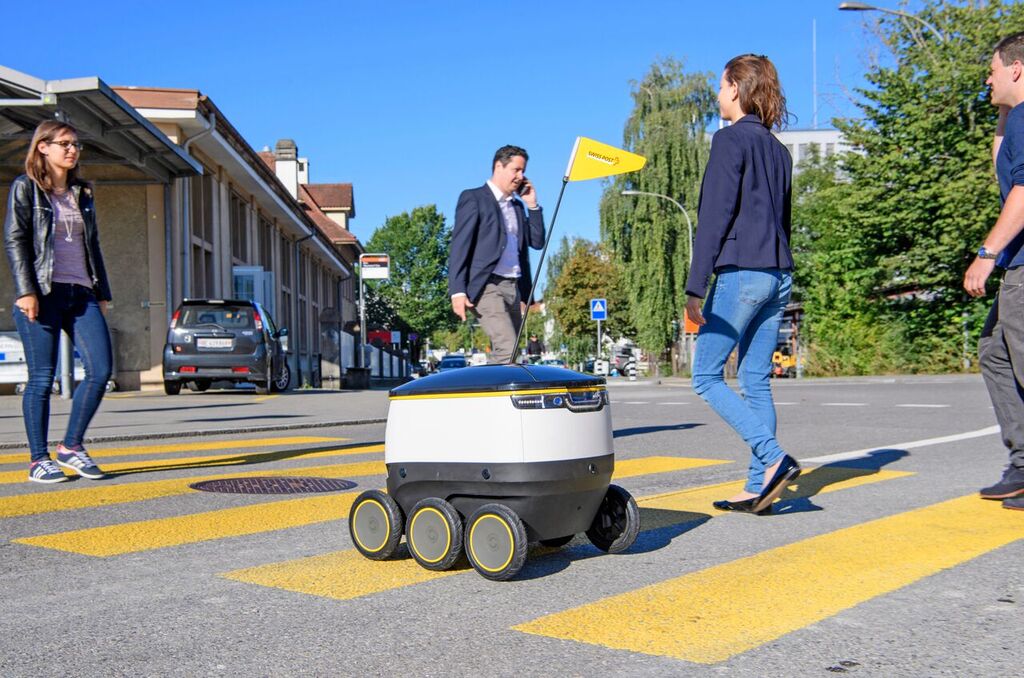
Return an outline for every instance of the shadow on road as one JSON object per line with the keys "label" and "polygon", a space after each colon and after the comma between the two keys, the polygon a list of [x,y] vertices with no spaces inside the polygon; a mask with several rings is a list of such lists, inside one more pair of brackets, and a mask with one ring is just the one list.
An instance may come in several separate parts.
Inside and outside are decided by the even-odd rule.
{"label": "shadow on road", "polygon": [[[335,444],[295,449],[248,453],[237,455],[218,457],[205,460],[185,463],[176,462],[172,459],[156,463],[144,464],[141,461],[138,467],[122,469],[107,474],[108,478],[138,473],[161,472],[191,469],[219,468],[228,466],[237,467],[287,460],[299,459],[306,455],[319,452],[338,451],[340,457],[346,450],[374,446],[383,446],[383,441],[365,442],[340,445]],[[379,454],[382,449],[377,451],[368,450],[360,454]],[[295,475],[302,475],[302,468],[295,468]]]}
{"label": "shadow on road", "polygon": [[655,426],[646,426],[613,430],[613,437],[617,438],[666,431],[678,431],[691,429],[705,425],[701,423],[682,423],[678,424]]}
{"label": "shadow on road", "polygon": [[826,487],[836,483],[876,474],[885,466],[908,456],[909,452],[899,449],[877,449],[860,458],[828,464],[803,472],[792,488],[788,490],[774,506],[774,513],[778,515],[823,510],[811,501],[811,497],[817,495]]}

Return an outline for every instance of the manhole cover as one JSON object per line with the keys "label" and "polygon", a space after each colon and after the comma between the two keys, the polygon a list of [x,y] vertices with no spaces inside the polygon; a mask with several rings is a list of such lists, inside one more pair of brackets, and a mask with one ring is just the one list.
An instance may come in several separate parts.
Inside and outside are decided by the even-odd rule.
{"label": "manhole cover", "polygon": [[189,484],[192,489],[208,492],[251,494],[287,494],[332,492],[346,490],[356,487],[356,483],[347,480],[330,478],[306,477],[245,477],[210,480]]}

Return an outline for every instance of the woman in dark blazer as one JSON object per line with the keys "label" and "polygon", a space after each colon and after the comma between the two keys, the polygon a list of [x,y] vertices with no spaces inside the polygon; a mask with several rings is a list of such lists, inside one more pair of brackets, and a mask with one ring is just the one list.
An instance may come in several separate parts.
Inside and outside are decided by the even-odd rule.
{"label": "woman in dark blazer", "polygon": [[[721,80],[718,98],[722,118],[733,123],[715,133],[702,184],[694,251],[686,288],[688,317],[700,326],[691,378],[694,390],[745,440],[752,452],[745,490],[728,499],[714,502],[715,508],[763,514],[769,512],[772,503],[801,471],[796,461],[782,450],[776,438],[776,419],[770,384],[771,359],[777,343],[782,314],[790,296],[793,261],[789,246],[792,160],[786,148],[770,133],[773,127],[780,128],[788,114],[777,71],[765,56],[741,55],[727,62]],[[727,358],[738,345],[740,396],[725,384],[723,372]]]}

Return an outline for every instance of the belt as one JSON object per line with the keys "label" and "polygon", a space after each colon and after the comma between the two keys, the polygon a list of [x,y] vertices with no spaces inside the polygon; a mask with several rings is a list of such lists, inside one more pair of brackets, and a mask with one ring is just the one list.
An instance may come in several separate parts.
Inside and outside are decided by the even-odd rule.
{"label": "belt", "polygon": [[488,283],[498,284],[509,281],[517,281],[519,277],[507,277],[494,274],[491,274],[488,279]]}

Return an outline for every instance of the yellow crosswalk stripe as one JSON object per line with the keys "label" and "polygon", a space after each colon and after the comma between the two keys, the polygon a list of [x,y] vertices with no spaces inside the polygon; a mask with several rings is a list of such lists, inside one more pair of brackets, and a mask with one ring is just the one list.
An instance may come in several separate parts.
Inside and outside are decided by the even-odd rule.
{"label": "yellow crosswalk stripe", "polygon": [[[221,519],[219,510],[205,513],[99,527],[15,540],[20,543],[91,555],[113,555],[231,536],[230,530]],[[237,509],[241,511],[252,510],[255,515],[249,522],[228,520],[226,524],[241,526],[245,531],[238,534],[249,534],[260,531],[251,527],[259,524],[295,526],[302,525],[301,516],[314,513],[303,508],[299,499],[292,502],[275,502]],[[626,467],[626,472],[637,473],[646,468],[653,473],[724,462],[682,458],[654,457],[646,467],[641,459]],[[326,467],[334,470],[330,475],[347,476],[385,474],[385,466],[381,461]],[[163,487],[151,487],[149,491],[178,494],[189,491],[188,485],[198,479],[188,479]],[[286,472],[238,474],[247,476],[262,475],[315,475],[307,469],[297,469]],[[211,531],[201,528],[206,520],[219,526]],[[348,515],[337,514],[334,519],[342,519]],[[267,515],[277,516],[278,512],[287,514],[268,519]],[[139,536],[151,532],[151,536],[143,538]],[[0,512],[5,507],[0,499]]]}
{"label": "yellow crosswalk stripe", "polygon": [[373,561],[367,559],[354,549],[350,549],[279,563],[274,563],[225,573],[219,576],[236,581],[340,600],[345,600],[439,579],[466,571],[468,565],[446,571],[431,571],[420,566],[410,557],[395,560]]}
{"label": "yellow crosswalk stripe", "polygon": [[616,460],[615,465],[614,478],[619,479],[650,474],[692,469],[730,463],[732,462],[724,460],[705,459],[682,457],[658,456],[647,457],[623,460]]}
{"label": "yellow crosswalk stripe", "polygon": [[13,540],[14,542],[92,556],[103,557],[212,540],[284,529],[340,519],[347,516],[350,506],[358,491],[324,496],[306,497],[160,519],[150,520]]}
{"label": "yellow crosswalk stripe", "polygon": [[[998,502],[986,501],[971,495],[825,534],[544,617],[513,627],[523,632],[707,664],[720,662],[883,594],[899,589],[940,571],[955,566],[1024,537],[1024,520],[1019,513],[1003,510]],[[767,614],[751,614],[753,610],[771,611]]]}
{"label": "yellow crosswalk stripe", "polygon": [[[342,442],[350,440],[349,438],[313,436],[284,436],[286,437],[223,441],[207,441],[187,443],[164,444],[88,449],[90,456],[97,458],[105,458],[123,456],[236,449],[282,445],[295,445]],[[29,457],[27,451],[16,453],[0,454],[0,464],[17,463],[27,463]]]}
{"label": "yellow crosswalk stripe", "polygon": [[270,471],[256,471],[133,483],[110,485],[78,489],[41,492],[0,498],[0,518],[5,518],[51,512],[73,510],[173,496],[195,492],[188,486],[192,483],[208,480],[243,477],[275,477],[296,475],[318,477],[352,477],[385,474],[384,461],[372,461],[312,467],[300,467]]}
{"label": "yellow crosswalk stripe", "polygon": [[[198,457],[173,458],[144,462],[136,461],[105,463],[101,467],[107,473],[126,474],[189,469],[194,468],[231,466],[236,465],[248,465],[286,459],[309,459],[373,453],[383,451],[383,444],[363,446],[297,453],[294,449],[259,453],[249,453],[238,455],[218,455]],[[0,485],[26,482],[27,472],[19,470],[15,472],[0,472]],[[67,475],[75,475],[72,470],[64,470]]]}
{"label": "yellow crosswalk stripe", "polygon": [[[425,570],[409,557],[401,560],[373,561],[367,559],[353,549],[349,549],[300,559],[268,564],[234,571],[221,575],[230,579],[272,588],[342,600],[349,599],[433,580],[460,573],[466,569],[438,572]],[[735,482],[662,494],[639,500],[642,530],[649,531],[670,525],[706,518],[707,514],[695,512],[711,510],[710,500],[722,498],[722,492],[734,492],[743,482]],[[912,475],[905,472],[868,472],[851,468],[840,468],[828,466],[806,472],[803,487],[790,494],[787,499],[799,498],[804,493],[825,492]],[[592,557],[593,551],[583,554],[570,554],[575,559]],[[537,549],[541,554],[548,551]]]}

